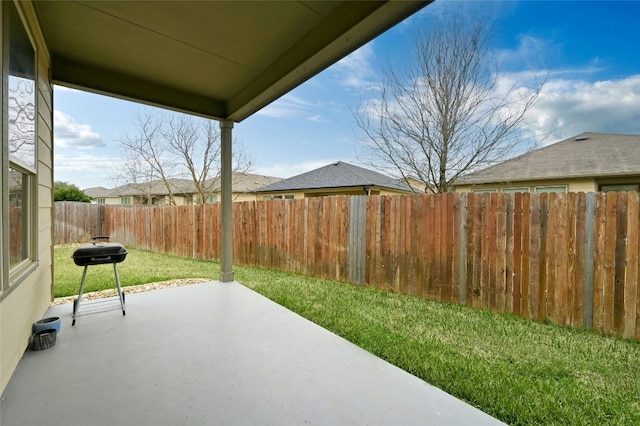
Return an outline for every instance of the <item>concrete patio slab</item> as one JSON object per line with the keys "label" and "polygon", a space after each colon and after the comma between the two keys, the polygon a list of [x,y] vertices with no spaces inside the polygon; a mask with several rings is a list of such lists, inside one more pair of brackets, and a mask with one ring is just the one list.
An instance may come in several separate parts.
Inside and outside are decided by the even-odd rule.
{"label": "concrete patio slab", "polygon": [[46,316],[60,316],[63,324],[55,346],[39,352],[27,351],[2,396],[0,418],[1,426],[26,425],[422,425],[496,425],[499,421],[369,353],[237,283],[211,282],[127,295],[127,316],[117,310],[100,309],[79,317],[75,326],[71,327],[72,304],[51,307]]}

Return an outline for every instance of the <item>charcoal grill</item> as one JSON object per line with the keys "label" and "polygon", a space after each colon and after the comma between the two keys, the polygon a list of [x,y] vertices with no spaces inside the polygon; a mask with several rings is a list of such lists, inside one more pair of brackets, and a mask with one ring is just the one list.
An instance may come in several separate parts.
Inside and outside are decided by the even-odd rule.
{"label": "charcoal grill", "polygon": [[79,266],[84,266],[83,274],[78,296],[74,301],[72,321],[72,326],[75,325],[77,312],[82,299],[83,291],[86,280],[87,271],[89,266],[104,264],[113,264],[115,278],[118,295],[123,315],[126,315],[125,304],[125,297],[121,287],[119,276],[117,268],[117,264],[125,260],[127,252],[124,246],[118,243],[108,243],[109,237],[105,236],[97,236],[92,238],[92,243],[78,247],[74,252],[72,256],[75,264]]}

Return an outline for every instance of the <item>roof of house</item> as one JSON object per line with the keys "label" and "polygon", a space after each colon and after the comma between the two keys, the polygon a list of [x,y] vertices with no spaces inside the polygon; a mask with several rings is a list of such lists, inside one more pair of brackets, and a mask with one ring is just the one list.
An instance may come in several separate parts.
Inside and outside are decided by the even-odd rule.
{"label": "roof of house", "polygon": [[41,0],[32,2],[51,60],[51,78],[55,83],[214,118],[239,122],[427,5],[432,1],[351,1],[347,0],[307,1],[96,1],[83,2]]}
{"label": "roof of house", "polygon": [[[266,185],[277,183],[282,180],[282,178],[276,177],[244,173],[234,173],[232,181],[233,192],[253,192]],[[215,184],[215,187],[218,191],[220,187],[220,182],[218,179]]]}
{"label": "roof of house", "polygon": [[[139,185],[128,183],[112,189],[106,189],[102,187],[90,188],[83,190],[86,194],[94,198],[108,197],[137,196],[148,194],[157,195],[168,195],[168,190],[163,182],[158,180]],[[252,192],[261,187],[281,180],[281,178],[245,173],[234,173],[232,181],[233,193],[247,193]],[[197,192],[193,180],[189,179],[175,179],[168,179],[174,195],[183,194],[192,194]],[[214,179],[213,186],[215,192],[220,191],[220,183],[219,179]]]}
{"label": "roof of house", "polygon": [[413,192],[409,186],[397,180],[377,172],[340,161],[319,168],[260,188],[255,192],[267,192],[301,190],[333,188],[360,187],[377,187],[396,190]]}
{"label": "roof of house", "polygon": [[97,198],[108,197],[110,196],[112,190],[106,188],[99,186],[101,187],[93,187],[84,189],[83,192],[87,195],[93,198]]}
{"label": "roof of house", "polygon": [[531,152],[465,176],[457,180],[456,184],[472,184],[550,179],[589,177],[604,177],[634,175],[640,175],[640,135],[630,135],[586,132]]}

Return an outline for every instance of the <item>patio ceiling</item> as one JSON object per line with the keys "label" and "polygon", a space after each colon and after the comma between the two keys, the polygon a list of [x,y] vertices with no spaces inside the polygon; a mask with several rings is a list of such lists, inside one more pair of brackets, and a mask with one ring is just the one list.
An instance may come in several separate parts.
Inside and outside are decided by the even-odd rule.
{"label": "patio ceiling", "polygon": [[431,1],[397,1],[74,1],[35,1],[34,6],[52,61],[52,79],[54,83],[223,120],[241,121],[431,2]]}

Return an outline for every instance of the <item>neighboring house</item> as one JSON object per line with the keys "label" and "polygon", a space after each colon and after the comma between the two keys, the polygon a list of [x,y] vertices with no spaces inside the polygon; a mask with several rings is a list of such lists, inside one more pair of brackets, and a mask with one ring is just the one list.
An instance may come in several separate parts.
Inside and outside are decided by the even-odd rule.
{"label": "neighboring house", "polygon": [[[165,184],[161,181],[152,181],[152,182],[137,184],[125,184],[112,189],[106,189],[102,187],[85,189],[84,192],[93,199],[92,203],[114,205],[170,205],[169,192]],[[194,186],[191,181],[184,179],[169,179],[168,183],[171,188],[171,192],[176,205],[183,205],[187,204],[186,200],[191,199],[191,193],[195,192]]]}
{"label": "neighboring house", "polygon": [[[160,181],[155,181],[145,184],[127,184],[111,189],[106,189],[102,187],[84,189],[86,194],[93,198],[93,202],[98,204],[119,205],[171,205],[169,191],[164,183]],[[260,187],[280,181],[280,178],[244,173],[234,173],[232,181],[232,201],[246,201],[255,199],[254,191]],[[168,179],[175,205],[190,205],[199,203],[195,186],[192,180],[184,179]],[[212,183],[214,191],[207,198],[206,203],[216,203],[220,201],[221,192],[219,178]]]}
{"label": "neighboring house", "polygon": [[288,199],[338,195],[376,195],[399,194],[411,194],[415,192],[405,183],[374,171],[342,162],[337,162],[263,187],[255,191],[258,199]]}
{"label": "neighboring house", "polygon": [[412,177],[407,177],[404,181],[413,188],[414,191],[418,193],[434,193],[433,187],[431,184],[431,186],[416,178]]}
{"label": "neighboring house", "polygon": [[[54,107],[54,84],[107,95],[201,116],[220,121],[222,154],[221,169],[225,176],[230,176],[232,168],[233,127],[272,102],[427,5],[429,1],[393,1],[385,2],[315,1],[311,7],[304,2],[189,2],[150,1],[134,2],[7,1],[0,2],[0,19],[2,23],[2,106],[0,164],[0,211],[3,217],[0,228],[0,393],[4,390],[29,343],[33,323],[43,317],[54,296],[53,265]],[[232,211],[228,203],[232,198],[231,179],[223,179],[220,221],[220,282],[234,280],[233,266]]]}
{"label": "neighboring house", "polygon": [[456,192],[586,192],[609,191],[640,191],[640,135],[629,135],[586,132],[460,178],[455,184]]}
{"label": "neighboring house", "polygon": [[103,187],[92,187],[90,188],[83,189],[83,192],[87,195],[92,198],[92,203],[96,204],[120,204],[119,197],[114,194],[112,189],[108,189]]}

